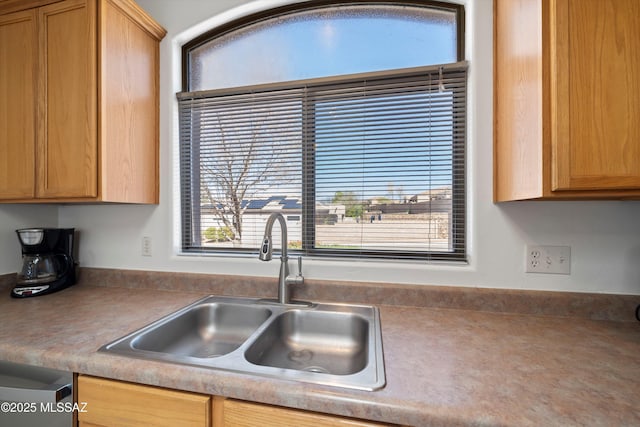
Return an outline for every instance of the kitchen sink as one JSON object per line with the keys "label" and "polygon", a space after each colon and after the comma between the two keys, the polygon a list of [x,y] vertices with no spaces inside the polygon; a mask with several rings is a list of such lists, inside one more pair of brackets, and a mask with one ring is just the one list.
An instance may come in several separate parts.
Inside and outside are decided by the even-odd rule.
{"label": "kitchen sink", "polygon": [[270,366],[288,369],[343,375],[354,374],[364,369],[368,361],[368,321],[359,315],[337,312],[295,310],[281,314],[262,332],[247,350],[245,356],[248,361],[257,365]]}
{"label": "kitchen sink", "polygon": [[379,312],[372,306],[342,304],[281,304],[271,300],[212,296],[200,300],[176,312],[100,348],[98,351],[131,357],[212,368],[291,380],[373,391],[385,385],[384,369]]}
{"label": "kitchen sink", "polygon": [[199,358],[219,357],[236,349],[272,314],[268,308],[226,303],[204,303],[194,307],[157,325],[132,339],[130,343],[132,349],[169,354],[177,356],[187,356]]}

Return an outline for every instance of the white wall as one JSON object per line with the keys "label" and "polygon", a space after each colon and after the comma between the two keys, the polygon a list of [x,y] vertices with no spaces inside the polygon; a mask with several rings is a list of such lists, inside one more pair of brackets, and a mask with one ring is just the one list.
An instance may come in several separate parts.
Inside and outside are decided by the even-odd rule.
{"label": "white wall", "polygon": [[[422,284],[640,294],[640,202],[523,202],[494,205],[492,198],[492,0],[467,0],[467,54],[470,66],[469,184],[470,264],[466,266],[426,266],[408,262],[350,262],[305,260],[304,275],[310,278],[396,282]],[[60,206],[59,211],[59,226],[81,229],[80,262],[82,266],[131,269],[277,276],[277,260],[267,263],[251,258],[176,256],[178,237],[176,152],[177,140],[175,93],[180,90],[180,45],[210,27],[248,11],[284,3],[285,0],[245,2],[237,0],[138,0],[139,4],[169,31],[161,46],[161,200],[159,206]],[[524,253],[526,243],[572,246],[571,276],[524,274]],[[152,257],[144,257],[140,254],[142,236],[152,237]]]}
{"label": "white wall", "polygon": [[32,228],[55,227],[58,225],[58,210],[56,206],[46,205],[0,205],[0,274],[14,273],[21,267],[21,254],[19,241],[15,230],[21,228]]}

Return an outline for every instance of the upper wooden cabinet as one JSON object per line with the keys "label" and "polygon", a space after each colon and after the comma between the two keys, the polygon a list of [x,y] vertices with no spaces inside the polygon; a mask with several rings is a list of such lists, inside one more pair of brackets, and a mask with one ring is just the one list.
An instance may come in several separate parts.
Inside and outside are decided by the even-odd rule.
{"label": "upper wooden cabinet", "polygon": [[17,11],[18,3],[11,1],[0,2],[0,167],[0,202],[95,202],[158,203],[159,77],[159,42],[166,32],[131,0],[68,0],[53,2],[37,1],[39,7]]}
{"label": "upper wooden cabinet", "polygon": [[35,11],[26,11],[0,17],[0,198],[30,198],[34,197],[35,181],[35,162],[36,92],[37,36]]}
{"label": "upper wooden cabinet", "polygon": [[499,201],[533,199],[619,199],[640,197],[640,2],[636,0],[494,0],[494,200]]}

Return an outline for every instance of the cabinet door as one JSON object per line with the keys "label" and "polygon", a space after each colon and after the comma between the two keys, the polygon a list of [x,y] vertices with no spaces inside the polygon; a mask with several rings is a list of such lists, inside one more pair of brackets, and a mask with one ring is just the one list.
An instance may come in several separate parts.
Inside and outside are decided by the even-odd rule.
{"label": "cabinet door", "polygon": [[124,427],[211,427],[211,398],[205,395],[171,390],[80,375],[78,379],[78,402],[86,403],[86,412],[78,413],[79,426]]}
{"label": "cabinet door", "polygon": [[389,426],[384,424],[362,420],[285,408],[230,399],[223,399],[215,398],[214,403],[215,407],[214,412],[214,426],[233,427],[278,427],[285,426],[308,427],[376,427]]}
{"label": "cabinet door", "polygon": [[34,11],[27,11],[0,16],[0,199],[34,198],[35,165],[35,149],[36,85],[37,43],[36,16]]}
{"label": "cabinet door", "polygon": [[96,197],[98,168],[97,149],[97,69],[96,8],[95,1],[75,0],[65,0],[38,9],[39,41],[40,45],[39,102],[39,125],[37,157],[37,198],[71,197]]}
{"label": "cabinet door", "polygon": [[556,7],[551,11],[556,17],[551,36],[552,44],[551,61],[552,90],[556,90],[552,119],[556,125],[552,127],[553,162],[552,163],[552,190],[625,189],[639,189],[640,183],[640,2],[636,0],[558,0],[549,2]]}
{"label": "cabinet door", "polygon": [[122,9],[122,5],[104,1],[100,10],[100,99],[100,116],[101,164],[103,180],[101,187],[101,199],[108,201],[116,200],[143,203],[158,203],[158,148],[159,114],[158,110],[159,76],[159,40],[165,32],[161,27],[155,27],[147,21],[145,28],[135,14],[139,11]]}

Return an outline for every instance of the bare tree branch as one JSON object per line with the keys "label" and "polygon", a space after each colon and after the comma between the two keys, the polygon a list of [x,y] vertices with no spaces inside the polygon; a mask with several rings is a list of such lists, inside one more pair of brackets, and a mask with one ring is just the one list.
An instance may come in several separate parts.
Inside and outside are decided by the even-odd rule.
{"label": "bare tree branch", "polygon": [[298,139],[299,129],[292,128],[290,123],[280,124],[273,118],[267,108],[257,111],[252,111],[251,120],[243,119],[247,126],[238,126],[238,117],[226,113],[223,118],[219,113],[209,124],[215,123],[215,128],[207,129],[207,133],[215,135],[206,147],[207,156],[202,156],[201,177],[202,202],[210,205],[213,213],[221,222],[232,231],[236,240],[241,240],[243,231],[242,217],[248,203],[244,202],[269,189],[288,182],[291,176],[299,170],[300,164],[292,165],[282,157],[290,154],[292,138]]}

